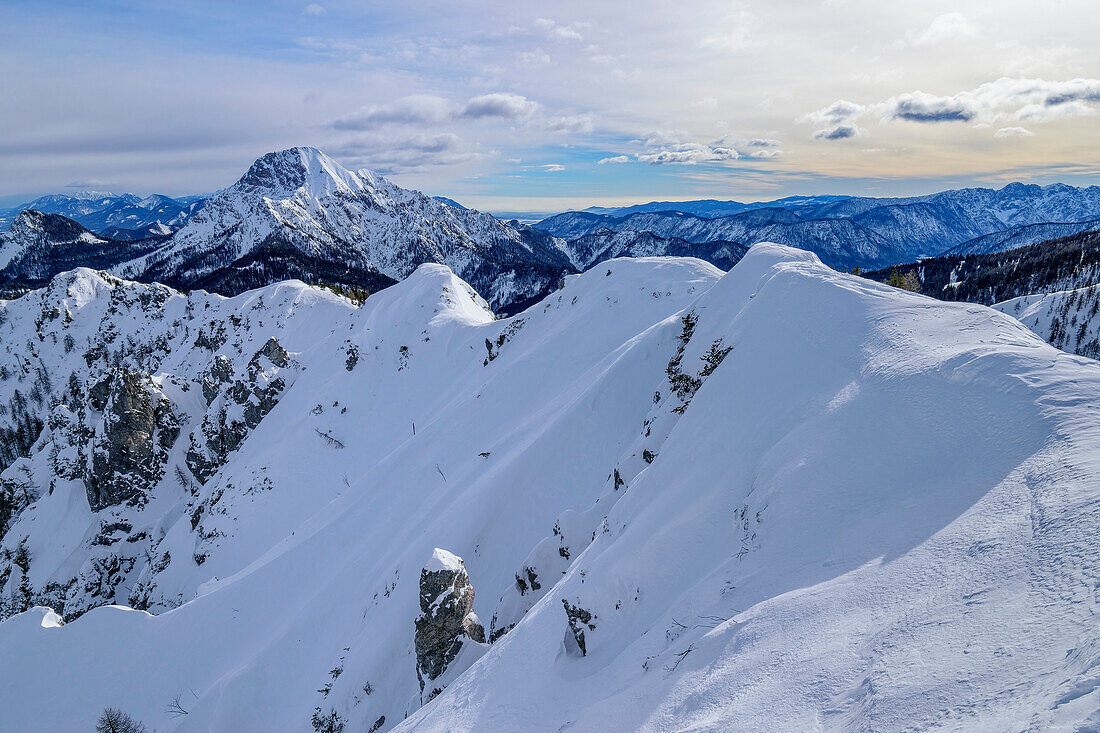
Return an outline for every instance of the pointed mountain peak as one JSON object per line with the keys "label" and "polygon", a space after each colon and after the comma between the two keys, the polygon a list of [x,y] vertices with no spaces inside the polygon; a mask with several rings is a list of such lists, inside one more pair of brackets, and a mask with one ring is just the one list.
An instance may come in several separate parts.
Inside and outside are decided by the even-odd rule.
{"label": "pointed mountain peak", "polygon": [[256,160],[237,185],[262,188],[280,193],[287,193],[306,188],[314,196],[330,194],[339,191],[360,191],[370,188],[369,181],[344,167],[318,149],[310,147],[296,147],[269,153]]}

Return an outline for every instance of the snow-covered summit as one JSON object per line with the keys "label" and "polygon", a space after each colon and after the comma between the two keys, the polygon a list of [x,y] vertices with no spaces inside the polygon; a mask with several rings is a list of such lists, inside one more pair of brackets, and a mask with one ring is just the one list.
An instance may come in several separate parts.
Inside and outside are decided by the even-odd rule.
{"label": "snow-covered summit", "polygon": [[528,298],[546,290],[570,264],[558,239],[529,230],[513,228],[488,214],[452,207],[415,191],[403,189],[371,171],[351,172],[315,148],[293,148],[261,156],[236,184],[218,193],[156,252],[117,268],[122,276],[235,292],[288,276],[375,289],[408,276],[423,262],[443,263],[484,292],[494,307]]}
{"label": "snow-covered summit", "polygon": [[318,198],[339,192],[358,192],[369,188],[368,184],[357,174],[345,169],[318,149],[309,147],[295,147],[281,151],[269,153],[256,160],[238,182],[242,185],[261,188],[267,196],[278,197],[292,196],[301,190],[305,195]]}
{"label": "snow-covered summit", "polygon": [[439,548],[435,548],[430,559],[423,565],[423,570],[427,572],[437,572],[444,571],[457,572],[462,570],[462,560],[450,552]]}

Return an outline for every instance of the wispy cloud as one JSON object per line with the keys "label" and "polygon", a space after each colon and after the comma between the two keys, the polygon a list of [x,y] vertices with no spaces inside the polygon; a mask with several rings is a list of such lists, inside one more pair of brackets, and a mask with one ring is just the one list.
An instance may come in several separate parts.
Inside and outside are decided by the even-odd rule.
{"label": "wispy cloud", "polygon": [[957,12],[951,12],[936,17],[929,26],[916,33],[910,33],[906,39],[908,44],[914,46],[930,46],[955,41],[971,39],[978,35],[978,30],[965,16]]}
{"label": "wispy cloud", "polygon": [[438,125],[449,121],[494,119],[519,120],[529,118],[538,108],[538,104],[521,95],[509,93],[490,93],[470,98],[464,105],[458,105],[438,96],[421,94],[402,97],[389,104],[368,106],[354,113],[337,118],[330,124],[334,129],[345,131],[361,131],[372,130],[391,125]]}
{"label": "wispy cloud", "polygon": [[585,134],[593,132],[594,128],[594,121],[590,115],[576,115],[553,118],[549,123],[548,127],[552,132],[567,134]]}
{"label": "wispy cloud", "polygon": [[452,105],[446,100],[438,96],[421,94],[406,96],[386,105],[373,105],[332,121],[332,126],[339,130],[369,130],[392,124],[431,124],[443,122],[452,114]]}
{"label": "wispy cloud", "polygon": [[85,180],[72,181],[64,186],[67,188],[100,188],[106,186],[106,183],[97,179],[89,179]]}
{"label": "wispy cloud", "polygon": [[370,135],[360,137],[329,147],[329,151],[349,163],[356,164],[385,173],[416,171],[427,167],[455,165],[472,161],[484,156],[471,148],[459,137],[452,133],[440,133],[435,135],[419,134],[395,138]]}
{"label": "wispy cloud", "polygon": [[554,40],[565,41],[575,41],[579,42],[585,40],[582,31],[588,27],[587,23],[560,24],[554,20],[547,18],[536,18],[533,25],[549,38]]}

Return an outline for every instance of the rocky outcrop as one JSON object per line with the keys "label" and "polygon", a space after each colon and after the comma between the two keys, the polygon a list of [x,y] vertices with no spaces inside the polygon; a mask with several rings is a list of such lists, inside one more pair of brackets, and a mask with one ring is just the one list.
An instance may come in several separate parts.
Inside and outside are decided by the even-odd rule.
{"label": "rocky outcrop", "polygon": [[567,618],[569,628],[565,638],[566,648],[572,653],[579,652],[580,656],[585,656],[587,652],[585,630],[593,631],[597,628],[594,622],[596,616],[588,610],[578,605],[569,603],[568,599],[562,598],[562,602]]}
{"label": "rocky outcrop", "polygon": [[203,394],[207,405],[211,404],[218,394],[222,386],[232,380],[233,373],[232,366],[227,357],[221,354],[215,356],[214,361],[207,373],[203,375],[201,382]]}
{"label": "rocky outcrop", "polygon": [[123,370],[108,378],[109,386],[102,388],[98,385],[92,389],[93,403],[97,394],[108,393],[103,408],[103,420],[96,430],[85,480],[89,505],[95,511],[118,503],[142,501],[149,490],[159,482],[163,476],[169,452],[180,430],[179,422],[172,410],[172,404],[148,374]]}
{"label": "rocky outcrop", "polygon": [[422,700],[426,702],[436,696],[445,687],[441,679],[466,643],[484,643],[485,637],[484,629],[473,611],[474,590],[461,559],[448,551],[436,548],[431,558],[421,571],[419,590],[420,615],[416,619],[415,646],[417,661],[417,675],[420,683]]}
{"label": "rocky outcrop", "polygon": [[247,436],[275,406],[288,385],[282,373],[290,364],[290,354],[272,336],[251,359],[243,373],[234,380],[228,360],[221,356],[215,358],[214,364],[202,381],[203,394],[210,406],[198,429],[192,432],[186,458],[187,466],[200,483],[205,483],[226,461],[229,455],[238,449]]}

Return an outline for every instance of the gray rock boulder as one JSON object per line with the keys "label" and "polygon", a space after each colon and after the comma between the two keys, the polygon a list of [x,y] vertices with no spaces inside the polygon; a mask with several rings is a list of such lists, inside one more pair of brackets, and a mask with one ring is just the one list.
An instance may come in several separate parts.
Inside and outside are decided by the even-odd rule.
{"label": "gray rock boulder", "polygon": [[444,686],[442,678],[467,643],[484,643],[485,631],[473,611],[474,591],[461,558],[445,550],[436,548],[431,558],[421,571],[419,594],[420,613],[415,622],[415,646],[417,661],[417,673],[424,703],[440,693]]}

